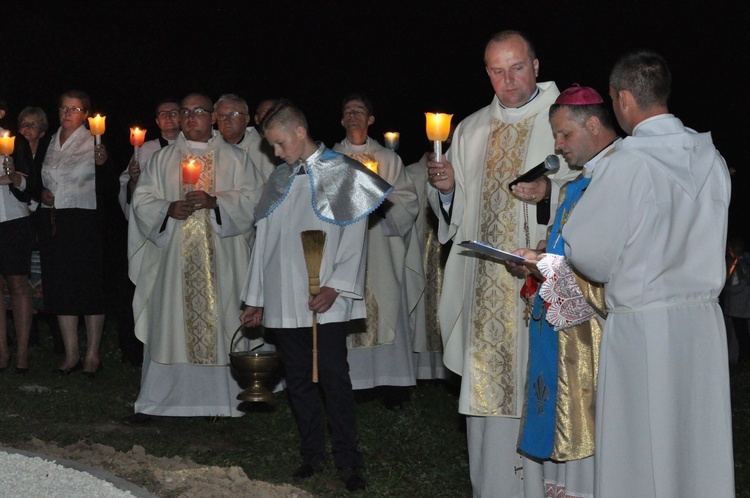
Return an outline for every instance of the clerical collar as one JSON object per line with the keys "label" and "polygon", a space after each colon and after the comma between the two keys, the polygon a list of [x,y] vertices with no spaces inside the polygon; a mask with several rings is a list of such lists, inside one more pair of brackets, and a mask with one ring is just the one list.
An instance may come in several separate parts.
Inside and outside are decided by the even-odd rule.
{"label": "clerical collar", "polygon": [[[517,107],[516,109],[521,109],[525,106],[529,104],[531,102],[539,95],[540,91],[538,86],[537,86],[534,93],[532,95],[527,102],[522,105]],[[501,101],[498,99],[499,106],[503,109],[513,109],[515,108],[510,108],[503,105]]]}
{"label": "clerical collar", "polygon": [[195,141],[187,140],[187,144],[190,149],[200,150],[208,148],[209,142],[199,142]]}
{"label": "clerical collar", "polygon": [[622,139],[618,137],[602,149],[597,154],[584,164],[583,171],[584,177],[591,177],[598,163],[612,151],[617,143]]}

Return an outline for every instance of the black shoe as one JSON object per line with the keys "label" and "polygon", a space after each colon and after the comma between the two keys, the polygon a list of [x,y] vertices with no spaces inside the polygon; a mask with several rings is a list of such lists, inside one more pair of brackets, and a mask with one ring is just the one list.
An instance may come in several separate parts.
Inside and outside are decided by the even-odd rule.
{"label": "black shoe", "polygon": [[293,472],[292,477],[300,479],[306,479],[311,477],[322,470],[324,466],[323,464],[314,464],[310,462],[306,462],[302,464]]}
{"label": "black shoe", "polygon": [[15,367],[15,372],[18,374],[24,374],[28,373],[29,369],[28,367]]}
{"label": "black shoe", "polygon": [[79,359],[77,363],[72,367],[68,368],[60,368],[56,371],[62,375],[68,375],[72,373],[76,372],[82,369],[83,367],[83,363],[81,359]]}
{"label": "black shoe", "polygon": [[141,413],[136,413],[132,415],[127,417],[123,421],[124,425],[135,426],[144,426],[149,424],[153,422],[154,418],[149,415]]}
{"label": "black shoe", "polygon": [[88,371],[84,370],[83,372],[87,377],[91,378],[95,378],[98,372],[99,372],[104,369],[103,368],[103,364],[100,362],[96,369],[93,371]]}
{"label": "black shoe", "polygon": [[342,469],[340,475],[342,480],[345,484],[348,491],[353,492],[361,491],[366,489],[367,483],[362,474],[362,470],[357,467],[347,467]]}

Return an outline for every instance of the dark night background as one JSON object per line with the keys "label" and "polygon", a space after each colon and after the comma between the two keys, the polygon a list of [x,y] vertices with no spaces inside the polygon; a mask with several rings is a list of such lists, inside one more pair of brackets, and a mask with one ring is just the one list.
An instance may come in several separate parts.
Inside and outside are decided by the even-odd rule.
{"label": "dark night background", "polygon": [[608,72],[617,57],[632,48],[651,48],[665,55],[673,73],[673,92],[669,108],[689,127],[710,132],[734,173],[731,229],[750,237],[745,220],[745,194],[750,177],[743,159],[749,110],[742,77],[748,61],[750,8],[744,3],[724,7],[725,2],[670,2],[675,8],[660,7],[660,2],[486,1],[317,1],[263,0],[44,2],[28,1],[4,5],[0,26],[0,92],[11,104],[9,125],[15,135],[15,116],[26,105],[39,105],[49,114],[51,134],[57,127],[56,98],[64,91],[77,87],[91,94],[94,113],[107,115],[105,140],[119,174],[130,158],[129,126],[148,127],[147,139],[156,138],[153,108],[160,97],[202,90],[215,99],[222,93],[239,93],[252,107],[265,97],[289,97],[306,112],[313,137],[331,146],[345,136],[340,124],[340,98],[354,90],[363,90],[374,101],[376,121],[369,134],[382,142],[384,131],[400,131],[400,154],[406,164],[414,162],[430,147],[424,132],[424,111],[450,112],[457,121],[490,102],[493,93],[482,60],[485,41],[501,29],[522,29],[534,39],[540,64],[539,81],[555,80],[561,90],[576,82],[594,87],[606,97]]}

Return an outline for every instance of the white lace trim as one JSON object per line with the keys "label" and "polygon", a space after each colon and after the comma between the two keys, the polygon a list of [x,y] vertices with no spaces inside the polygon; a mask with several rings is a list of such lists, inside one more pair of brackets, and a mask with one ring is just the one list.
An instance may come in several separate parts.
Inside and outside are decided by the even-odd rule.
{"label": "white lace trim", "polygon": [[568,261],[564,256],[545,253],[537,265],[537,267],[545,278],[540,288],[540,295],[545,302],[549,303],[546,317],[548,322],[554,326],[554,330],[557,331],[580,324],[590,319],[595,315],[595,311],[585,300],[580,288],[576,282],[574,273]]}

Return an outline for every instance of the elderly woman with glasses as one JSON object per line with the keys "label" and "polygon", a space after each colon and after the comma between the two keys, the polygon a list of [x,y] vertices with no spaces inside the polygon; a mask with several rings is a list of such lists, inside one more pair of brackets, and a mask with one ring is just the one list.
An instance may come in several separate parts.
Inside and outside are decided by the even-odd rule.
{"label": "elderly woman with glasses", "polygon": [[[103,208],[101,200],[101,181],[105,176],[100,170],[107,160],[107,151],[103,145],[95,145],[95,140],[85,125],[91,108],[90,98],[85,92],[75,90],[64,93],[60,98],[59,113],[60,126],[51,139],[41,171],[43,187],[41,191],[41,239],[40,243],[44,302],[46,311],[57,315],[66,356],[58,371],[62,374],[68,374],[81,369],[91,377],[101,368],[99,350],[105,317],[105,305],[103,275]],[[81,358],[78,346],[78,318],[84,315],[87,340],[85,357]]]}

